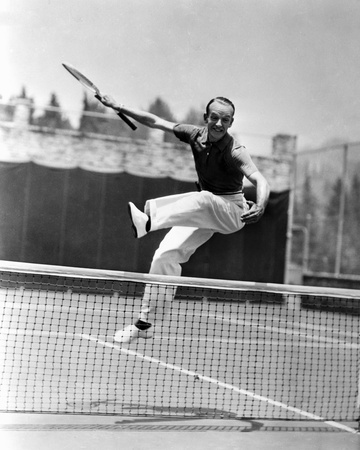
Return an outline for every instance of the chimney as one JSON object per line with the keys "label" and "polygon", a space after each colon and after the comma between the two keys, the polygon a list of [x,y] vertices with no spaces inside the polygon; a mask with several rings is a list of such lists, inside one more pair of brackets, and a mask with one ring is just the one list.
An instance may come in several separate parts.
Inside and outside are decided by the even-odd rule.
{"label": "chimney", "polygon": [[296,151],[297,137],[295,136],[284,134],[279,134],[274,136],[272,140],[272,154],[274,157],[278,157],[286,159],[292,158]]}
{"label": "chimney", "polygon": [[14,120],[14,127],[19,129],[23,129],[28,127],[30,122],[31,110],[32,103],[31,99],[25,98],[17,98],[13,101],[15,108],[14,117],[13,122]]}

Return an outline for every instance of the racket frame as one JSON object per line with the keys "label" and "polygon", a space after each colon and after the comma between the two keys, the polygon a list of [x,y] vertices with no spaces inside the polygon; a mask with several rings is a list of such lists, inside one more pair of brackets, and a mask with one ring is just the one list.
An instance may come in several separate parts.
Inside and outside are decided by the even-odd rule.
{"label": "racket frame", "polygon": [[[62,63],[63,67],[86,88],[96,95],[95,96],[99,101],[101,97],[101,93],[97,86],[88,78],[82,73],[72,65],[68,63]],[[119,111],[117,111],[117,115],[133,130],[137,129],[136,125],[129,119],[126,115]]]}

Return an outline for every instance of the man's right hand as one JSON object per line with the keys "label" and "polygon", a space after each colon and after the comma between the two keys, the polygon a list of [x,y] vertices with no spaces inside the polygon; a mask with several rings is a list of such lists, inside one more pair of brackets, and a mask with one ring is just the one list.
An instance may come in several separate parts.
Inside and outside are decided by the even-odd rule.
{"label": "man's right hand", "polygon": [[104,94],[100,94],[95,96],[104,106],[109,107],[115,110],[117,110],[119,109],[119,105],[110,95]]}

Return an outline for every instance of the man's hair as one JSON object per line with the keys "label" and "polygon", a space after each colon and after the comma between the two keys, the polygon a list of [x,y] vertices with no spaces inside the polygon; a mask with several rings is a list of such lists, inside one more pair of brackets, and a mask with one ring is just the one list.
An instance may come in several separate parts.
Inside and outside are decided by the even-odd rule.
{"label": "man's hair", "polygon": [[209,114],[209,108],[212,103],[216,101],[219,101],[228,105],[230,105],[233,109],[235,115],[235,107],[233,103],[228,99],[224,97],[214,97],[216,98],[211,99],[207,105],[206,108],[206,113],[207,117]]}

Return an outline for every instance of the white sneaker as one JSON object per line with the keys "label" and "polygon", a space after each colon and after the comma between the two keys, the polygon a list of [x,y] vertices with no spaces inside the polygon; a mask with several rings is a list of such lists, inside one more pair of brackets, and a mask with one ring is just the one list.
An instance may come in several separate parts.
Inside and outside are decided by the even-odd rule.
{"label": "white sneaker", "polygon": [[146,227],[149,217],[148,215],[141,211],[131,202],[129,202],[128,205],[128,209],[131,221],[132,221],[132,228],[134,232],[134,234],[136,238],[140,238],[146,235],[147,234]]}
{"label": "white sneaker", "polygon": [[114,340],[117,342],[122,343],[128,343],[135,339],[139,338],[148,339],[152,337],[153,336],[153,332],[152,328],[150,328],[146,330],[141,330],[138,328],[133,324],[131,324],[124,329],[116,332],[114,336]]}

